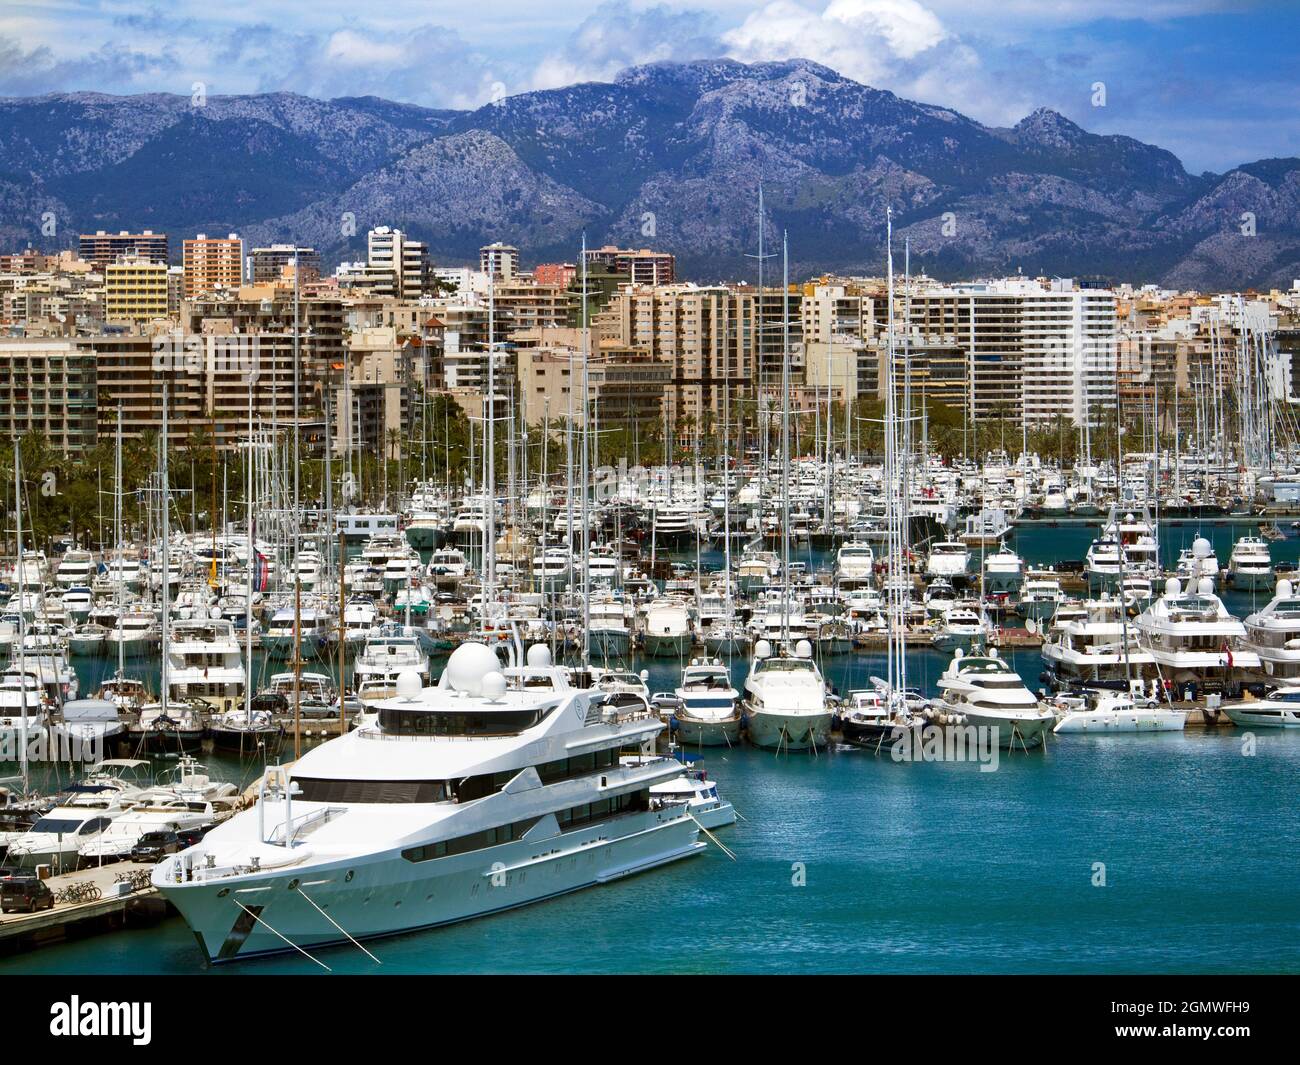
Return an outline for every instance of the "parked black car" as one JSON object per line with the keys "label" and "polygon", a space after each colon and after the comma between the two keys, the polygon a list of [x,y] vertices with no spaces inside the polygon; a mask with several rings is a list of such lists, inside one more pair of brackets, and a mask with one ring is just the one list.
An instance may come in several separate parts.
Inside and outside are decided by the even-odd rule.
{"label": "parked black car", "polygon": [[212,826],[203,826],[177,830],[177,836],[182,849],[193,846],[203,839]]}
{"label": "parked black car", "polygon": [[54,895],[45,882],[34,878],[10,878],[0,881],[0,912],[7,913],[18,911],[30,913],[54,907],[55,901]]}
{"label": "parked black car", "polygon": [[130,852],[131,860],[141,862],[157,862],[167,855],[175,853],[183,848],[184,845],[174,830],[150,831],[144,834]]}

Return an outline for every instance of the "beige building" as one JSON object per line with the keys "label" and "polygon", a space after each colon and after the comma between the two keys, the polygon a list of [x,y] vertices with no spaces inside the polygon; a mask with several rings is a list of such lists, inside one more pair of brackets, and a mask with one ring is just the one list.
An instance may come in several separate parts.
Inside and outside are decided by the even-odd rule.
{"label": "beige building", "polygon": [[518,248],[498,242],[480,248],[480,271],[497,282],[511,283],[520,272],[520,257]]}
{"label": "beige building", "polygon": [[[591,336],[587,378],[588,410],[594,422],[604,425],[659,425],[671,385],[671,365],[652,358],[647,351]],[[584,418],[581,400],[583,343],[582,330],[569,328],[532,330],[517,335],[518,396],[525,422],[533,425],[570,418],[570,410],[575,421],[580,423]]]}
{"label": "beige building", "polygon": [[[749,287],[675,285],[654,287],[626,286],[614,294],[599,323],[602,334],[625,346],[646,350],[654,360],[668,363],[672,370],[669,415],[675,422],[688,417],[701,424],[709,417],[721,417],[727,402],[756,402],[759,392],[779,390],[784,342],[784,302],[781,290],[765,289],[761,294]],[[802,373],[800,294],[789,294],[789,354],[794,384]]]}
{"label": "beige building", "polygon": [[330,375],[332,446],[335,454],[382,453],[389,459],[399,458],[407,446],[406,434],[410,399],[409,392],[413,351],[409,338],[395,325],[362,328],[349,336],[341,370]]}
{"label": "beige building", "polygon": [[57,338],[0,339],[0,437],[7,441],[38,431],[45,435],[51,446],[66,454],[81,451],[96,444],[96,354],[78,340]]}

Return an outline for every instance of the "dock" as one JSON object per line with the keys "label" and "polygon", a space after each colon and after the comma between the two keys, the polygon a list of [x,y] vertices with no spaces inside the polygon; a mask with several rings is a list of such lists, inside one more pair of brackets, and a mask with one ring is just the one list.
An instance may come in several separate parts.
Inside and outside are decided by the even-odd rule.
{"label": "dock", "polygon": [[0,956],[7,956],[33,950],[44,946],[127,927],[145,927],[156,923],[175,911],[153,886],[130,891],[117,883],[119,874],[140,870],[150,871],[154,866],[135,862],[114,862],[50,877],[45,882],[55,894],[75,882],[90,882],[100,889],[101,898],[95,901],[72,903],[56,903],[52,908],[32,913],[11,913],[0,915]]}

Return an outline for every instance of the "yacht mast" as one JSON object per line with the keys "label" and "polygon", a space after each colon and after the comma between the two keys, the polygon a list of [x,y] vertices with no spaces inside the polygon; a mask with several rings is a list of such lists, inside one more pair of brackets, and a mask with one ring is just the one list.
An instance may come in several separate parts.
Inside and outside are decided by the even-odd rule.
{"label": "yacht mast", "polygon": [[582,597],[583,609],[582,662],[585,667],[590,665],[590,597],[591,593],[590,576],[589,479],[590,475],[589,458],[590,435],[589,430],[589,364],[590,352],[587,293],[588,273],[585,232],[582,239],[582,363],[581,386],[582,420],[582,442],[581,465],[579,477],[581,486],[581,532],[583,540],[582,556],[583,572]]}
{"label": "yacht mast", "polygon": [[788,234],[783,231],[783,296],[782,301],[783,319],[782,385],[781,464],[782,530],[782,565],[783,569],[781,638],[784,646],[789,640],[790,578],[790,508],[789,504],[790,456],[789,422],[790,418],[790,345],[788,246]]}
{"label": "yacht mast", "polygon": [[29,790],[27,690],[27,679],[25,669],[25,611],[23,569],[22,524],[21,449],[19,440],[14,438],[14,479],[16,526],[16,546],[15,581],[18,591],[19,606],[18,633],[18,656],[20,719],[20,746],[19,757],[24,795]]}

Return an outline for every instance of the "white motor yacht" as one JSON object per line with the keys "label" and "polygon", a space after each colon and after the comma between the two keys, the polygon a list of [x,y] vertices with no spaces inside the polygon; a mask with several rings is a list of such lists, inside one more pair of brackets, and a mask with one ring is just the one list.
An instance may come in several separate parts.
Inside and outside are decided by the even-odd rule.
{"label": "white motor yacht", "polygon": [[399,697],[383,701],[361,727],[306,752],[292,767],[271,767],[261,783],[258,805],[217,826],[199,844],[158,863],[152,880],[192,928],[207,959],[224,961],[299,948],[311,952],[322,946],[442,925],[501,911],[610,881],[697,853],[704,847],[687,805],[652,799],[650,787],[681,775],[681,763],[662,757],[621,765],[618,750],[652,739],[664,726],[639,703],[626,715],[597,689],[575,689],[543,645],[533,646],[523,664],[516,646],[508,667],[485,644],[465,643],[453,653],[437,687],[422,689],[414,673],[403,676]]}
{"label": "white motor yacht", "polygon": [[833,712],[828,703],[825,682],[812,656],[812,645],[806,640],[798,641],[793,654],[774,650],[772,642],[761,638],[755,645],[750,674],[745,681],[743,710],[749,739],[758,747],[782,750],[815,750],[825,746],[829,736]]}

